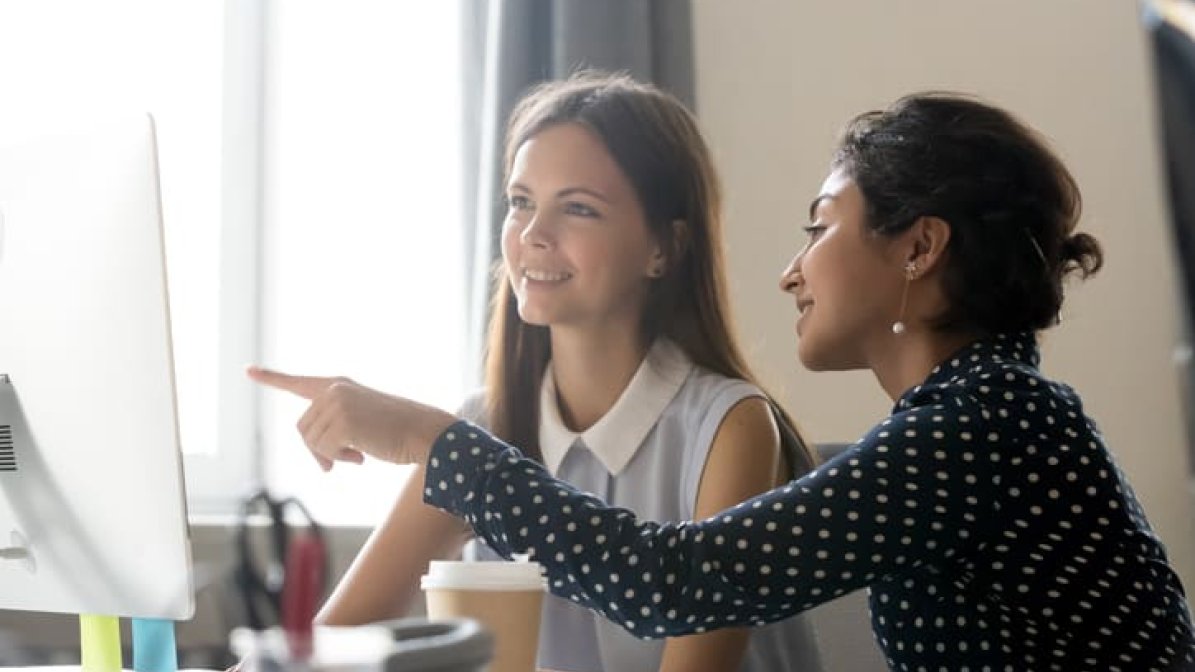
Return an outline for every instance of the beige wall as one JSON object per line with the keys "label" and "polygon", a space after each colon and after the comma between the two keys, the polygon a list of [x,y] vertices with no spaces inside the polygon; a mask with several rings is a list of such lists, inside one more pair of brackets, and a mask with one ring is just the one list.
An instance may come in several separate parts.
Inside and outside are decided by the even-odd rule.
{"label": "beige wall", "polygon": [[728,191],[728,237],[734,308],[753,361],[816,441],[854,440],[890,407],[868,373],[810,374],[796,362],[792,302],[776,289],[780,270],[800,244],[808,205],[823,177],[836,132],[849,117],[916,89],[945,88],[972,91],[1015,111],[1050,137],[1077,177],[1085,196],[1084,226],[1105,244],[1108,265],[1094,280],[1073,286],[1061,326],[1048,333],[1044,356],[1047,373],[1075,385],[1104,432],[1188,586],[1195,589],[1195,539],[1176,369],[1172,362],[1177,330],[1175,273],[1162,201],[1145,37],[1138,27],[1135,3],[1118,0],[891,1],[697,0],[695,12],[698,109]]}

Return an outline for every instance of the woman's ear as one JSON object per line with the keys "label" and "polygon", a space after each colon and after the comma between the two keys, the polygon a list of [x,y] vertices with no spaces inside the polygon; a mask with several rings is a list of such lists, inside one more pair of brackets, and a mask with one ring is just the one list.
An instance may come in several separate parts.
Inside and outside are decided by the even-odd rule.
{"label": "woman's ear", "polygon": [[663,277],[669,268],[673,267],[683,256],[688,245],[688,226],[684,220],[673,220],[669,229],[667,239],[661,240],[650,260],[647,273],[649,277],[656,278]]}
{"label": "woman's ear", "polygon": [[912,262],[916,268],[918,275],[924,275],[944,263],[946,252],[952,233],[950,224],[944,219],[934,216],[923,216],[918,218],[902,237],[905,238],[905,263]]}

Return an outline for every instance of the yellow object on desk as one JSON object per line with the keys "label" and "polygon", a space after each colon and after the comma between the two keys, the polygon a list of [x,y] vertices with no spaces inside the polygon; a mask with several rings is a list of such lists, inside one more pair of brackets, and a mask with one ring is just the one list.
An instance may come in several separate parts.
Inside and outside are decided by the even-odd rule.
{"label": "yellow object on desk", "polygon": [[119,627],[119,618],[112,616],[90,615],[79,615],[80,630],[81,668],[82,672],[114,672],[122,670],[122,657]]}

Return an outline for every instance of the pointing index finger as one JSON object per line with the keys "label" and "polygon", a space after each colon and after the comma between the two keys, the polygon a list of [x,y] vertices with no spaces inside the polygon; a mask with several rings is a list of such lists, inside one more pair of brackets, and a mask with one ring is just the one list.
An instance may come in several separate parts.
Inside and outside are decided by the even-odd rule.
{"label": "pointing index finger", "polygon": [[257,366],[249,366],[246,371],[249,378],[261,384],[288,392],[309,400],[313,399],[319,395],[333,383],[335,379],[324,377],[302,376],[288,374]]}

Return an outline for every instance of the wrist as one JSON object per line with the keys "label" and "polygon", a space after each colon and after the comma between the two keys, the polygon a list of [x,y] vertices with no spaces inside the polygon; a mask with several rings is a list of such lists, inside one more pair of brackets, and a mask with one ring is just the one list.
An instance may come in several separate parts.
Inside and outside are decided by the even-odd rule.
{"label": "wrist", "polygon": [[459,419],[454,416],[435,407],[423,406],[415,416],[412,431],[408,434],[410,442],[407,449],[407,459],[395,461],[413,463],[420,467],[426,467],[431,452],[435,444],[449,427]]}
{"label": "wrist", "polygon": [[422,444],[426,448],[420,452],[421,464],[425,466],[432,447],[449,428],[458,421],[458,417],[438,409],[432,409],[426,416]]}

